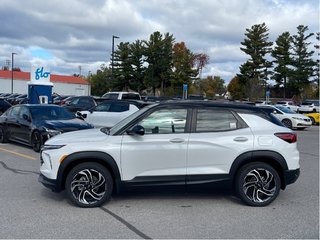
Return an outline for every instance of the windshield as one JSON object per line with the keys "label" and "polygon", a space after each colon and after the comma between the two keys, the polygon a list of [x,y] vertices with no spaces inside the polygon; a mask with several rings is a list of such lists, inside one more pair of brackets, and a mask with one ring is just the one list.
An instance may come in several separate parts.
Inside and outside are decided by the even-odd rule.
{"label": "windshield", "polygon": [[118,99],[118,95],[120,94],[117,93],[107,93],[102,96],[102,97],[106,99]]}
{"label": "windshield", "polygon": [[306,105],[312,105],[312,103],[310,102],[304,102],[300,105],[308,106]]}
{"label": "windshield", "polygon": [[[123,127],[139,116],[141,115],[155,105],[152,104],[152,105],[145,107],[142,109],[134,113],[121,121],[114,126],[110,129],[110,135],[114,135],[117,132]],[[104,128],[101,130],[104,131]]]}
{"label": "windshield", "polygon": [[31,109],[30,107],[30,112],[33,119],[38,120],[67,120],[74,119],[75,117],[75,115],[74,115],[64,108],[62,107],[32,107]]}
{"label": "windshield", "polygon": [[278,106],[276,107],[282,111],[282,112],[290,114],[295,114],[297,113],[288,108],[283,106]]}

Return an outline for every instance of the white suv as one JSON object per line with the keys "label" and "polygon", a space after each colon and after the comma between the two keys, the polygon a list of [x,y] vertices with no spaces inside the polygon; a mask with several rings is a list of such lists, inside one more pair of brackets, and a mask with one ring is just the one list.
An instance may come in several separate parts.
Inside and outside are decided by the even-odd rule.
{"label": "white suv", "polygon": [[319,100],[310,100],[308,101],[302,102],[302,103],[299,109],[299,112],[303,113],[318,112],[319,112]]}
{"label": "white suv", "polygon": [[111,99],[116,100],[114,99],[123,100],[141,100],[141,97],[139,93],[135,92],[109,92],[102,95],[103,100],[104,99]]}
{"label": "white suv", "polygon": [[278,196],[280,189],[284,189],[289,184],[295,182],[299,175],[299,153],[297,149],[296,134],[289,129],[284,127],[272,115],[268,115],[260,109],[255,106],[193,101],[180,101],[156,104],[146,107],[133,114],[110,129],[106,128],[87,130],[59,135],[48,140],[41,151],[41,163],[39,181],[54,191],[66,190],[69,197],[73,203],[81,207],[97,207],[109,200],[113,190],[119,191],[122,187],[135,186],[165,185],[214,184],[220,183],[227,188],[233,188],[244,203],[253,206],[264,206],[269,204]]}
{"label": "white suv", "polygon": [[284,106],[290,109],[295,112],[298,112],[299,110],[299,106],[295,105],[292,101],[279,101],[276,103],[276,107],[277,105],[280,106],[278,105],[283,106]]}

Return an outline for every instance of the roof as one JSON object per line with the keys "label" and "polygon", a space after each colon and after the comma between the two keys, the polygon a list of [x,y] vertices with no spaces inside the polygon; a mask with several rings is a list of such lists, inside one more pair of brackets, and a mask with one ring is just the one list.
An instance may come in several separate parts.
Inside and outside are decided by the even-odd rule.
{"label": "roof", "polygon": [[[55,83],[65,83],[78,84],[89,85],[89,83],[84,79],[79,77],[71,76],[59,75],[51,74],[50,79],[51,82]],[[14,71],[14,79],[17,80],[21,80],[30,81],[30,72]],[[11,79],[11,76],[12,72],[8,70],[0,70],[0,79]]]}
{"label": "roof", "polygon": [[243,103],[225,102],[212,101],[196,100],[178,100],[174,101],[168,100],[169,101],[164,101],[159,103],[158,105],[177,105],[175,106],[181,105],[179,106],[183,105],[197,106],[219,107],[223,108],[244,109],[250,110],[257,111],[258,107],[254,105],[251,105]]}

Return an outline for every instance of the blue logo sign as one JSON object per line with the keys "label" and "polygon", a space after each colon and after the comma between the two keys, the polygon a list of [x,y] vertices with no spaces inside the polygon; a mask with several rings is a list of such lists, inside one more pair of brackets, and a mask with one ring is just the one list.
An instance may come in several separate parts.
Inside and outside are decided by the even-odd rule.
{"label": "blue logo sign", "polygon": [[187,91],[188,89],[188,85],[187,84],[183,84],[183,91]]}
{"label": "blue logo sign", "polygon": [[266,92],[266,96],[269,97],[270,97],[270,90],[267,90]]}
{"label": "blue logo sign", "polygon": [[43,71],[43,67],[39,68],[37,68],[35,72],[35,79],[38,80],[41,78],[48,78],[50,74],[50,72],[45,72]]}

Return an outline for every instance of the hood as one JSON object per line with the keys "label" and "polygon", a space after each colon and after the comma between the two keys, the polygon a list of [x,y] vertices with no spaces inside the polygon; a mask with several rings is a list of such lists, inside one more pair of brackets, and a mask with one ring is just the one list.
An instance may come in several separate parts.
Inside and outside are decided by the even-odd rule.
{"label": "hood", "polygon": [[90,129],[77,131],[60,134],[53,137],[46,141],[46,144],[51,145],[60,145],[72,143],[94,142],[99,142],[104,141],[110,136],[100,131],[101,130],[96,128],[94,129]]}
{"label": "hood", "polygon": [[94,127],[90,124],[82,120],[75,118],[74,119],[64,120],[46,120],[39,122],[38,123],[44,127],[50,129],[56,130],[60,130],[62,132],[77,131],[75,130],[88,129],[92,128]]}
{"label": "hood", "polygon": [[301,114],[290,114],[291,117],[294,117],[304,119],[308,119],[310,118]]}

